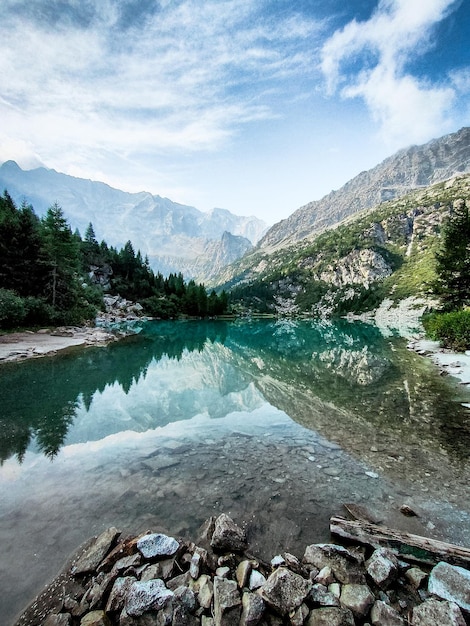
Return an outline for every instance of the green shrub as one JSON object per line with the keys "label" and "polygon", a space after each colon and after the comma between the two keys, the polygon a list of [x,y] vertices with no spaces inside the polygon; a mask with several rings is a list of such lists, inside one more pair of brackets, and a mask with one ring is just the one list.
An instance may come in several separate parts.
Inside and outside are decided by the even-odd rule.
{"label": "green shrub", "polygon": [[457,351],[464,351],[470,348],[470,310],[464,310],[448,313],[435,313],[424,317],[423,322],[427,335],[432,339],[440,341],[444,347]]}
{"label": "green shrub", "polygon": [[11,290],[0,288],[0,328],[12,328],[21,325],[26,315],[26,311],[23,299]]}

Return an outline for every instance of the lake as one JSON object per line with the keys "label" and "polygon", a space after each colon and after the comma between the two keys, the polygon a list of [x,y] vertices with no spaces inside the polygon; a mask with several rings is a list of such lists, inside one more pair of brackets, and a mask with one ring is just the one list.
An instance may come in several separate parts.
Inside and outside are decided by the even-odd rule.
{"label": "lake", "polygon": [[[0,614],[8,625],[56,573],[80,543],[111,525],[132,533],[153,529],[194,540],[203,521],[224,511],[247,530],[251,551],[267,559],[284,550],[301,557],[307,544],[329,540],[329,516],[344,513],[343,503],[361,504],[387,525],[464,545],[470,545],[469,461],[470,425],[465,403],[470,401],[468,390],[450,377],[442,377],[431,362],[407,350],[404,338],[382,336],[376,327],[357,322],[231,321],[145,322],[137,335],[104,348],[90,348],[48,358],[0,366],[0,590]],[[408,519],[398,511],[405,502],[420,514]]]}

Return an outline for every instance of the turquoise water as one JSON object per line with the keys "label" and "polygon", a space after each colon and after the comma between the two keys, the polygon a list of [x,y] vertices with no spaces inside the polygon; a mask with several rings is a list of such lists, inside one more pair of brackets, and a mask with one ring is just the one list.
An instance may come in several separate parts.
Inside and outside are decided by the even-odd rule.
{"label": "turquoise water", "polygon": [[[448,541],[470,544],[470,507],[467,494],[470,429],[467,410],[459,404],[470,400],[467,390],[439,374],[430,362],[408,351],[402,338],[384,338],[375,327],[363,324],[272,321],[232,322],[147,322],[139,335],[104,348],[91,348],[60,356],[0,367],[0,539],[3,549],[0,558],[0,614],[9,622],[56,573],[68,555],[84,540],[112,524],[132,532],[154,529],[194,539],[203,520],[224,510],[247,529],[252,551],[267,558],[283,550],[302,556],[306,544],[329,539],[328,521],[331,514],[344,514],[343,503],[363,504],[384,523]],[[398,510],[405,501],[421,513],[419,518],[405,518]]]}

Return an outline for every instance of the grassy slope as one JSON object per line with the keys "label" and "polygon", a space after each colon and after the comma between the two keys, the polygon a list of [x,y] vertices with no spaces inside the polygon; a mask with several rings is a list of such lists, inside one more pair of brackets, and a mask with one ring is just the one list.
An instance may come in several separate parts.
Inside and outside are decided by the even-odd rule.
{"label": "grassy slope", "polygon": [[[441,225],[456,199],[463,198],[470,201],[470,175],[464,175],[451,181],[413,192],[400,199],[383,203],[373,209],[362,212],[310,239],[305,239],[298,244],[272,253],[256,251],[231,266],[231,275],[226,275],[225,289],[233,289],[234,300],[243,300],[245,305],[262,309],[272,301],[274,295],[286,297],[300,307],[300,311],[311,311],[311,307],[324,299],[326,292],[337,312],[366,310],[375,306],[382,298],[387,297],[397,300],[410,296],[428,294],[435,275],[434,255],[439,246],[439,234]],[[360,286],[354,286],[355,296],[347,303],[345,296],[347,291],[351,292],[351,285],[343,285],[339,288],[321,281],[318,277],[325,271],[334,269],[341,265],[348,254],[361,249],[371,249],[381,255],[393,269],[391,276],[372,283],[367,289]],[[377,228],[382,232],[382,236],[377,238]],[[411,232],[407,232],[407,225],[412,224]]]}

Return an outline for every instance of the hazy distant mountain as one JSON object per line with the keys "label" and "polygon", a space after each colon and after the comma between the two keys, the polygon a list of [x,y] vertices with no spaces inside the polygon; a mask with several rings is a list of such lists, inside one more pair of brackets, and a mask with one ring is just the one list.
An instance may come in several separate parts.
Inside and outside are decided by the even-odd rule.
{"label": "hazy distant mountain", "polygon": [[[6,189],[19,205],[23,200],[33,205],[36,213],[41,217],[55,201],[60,205],[73,229],[78,228],[83,235],[88,224],[92,221],[97,238],[106,240],[108,244],[121,247],[130,239],[136,250],[140,249],[143,255],[147,254],[153,268],[163,271],[186,271],[186,275],[205,280],[204,268],[209,268],[212,274],[215,267],[221,267],[235,259],[237,249],[241,255],[253,244],[255,244],[266,230],[266,224],[257,218],[237,216],[226,210],[217,208],[206,214],[191,206],[186,206],[147,192],[130,193],[115,189],[103,183],[73,177],[44,168],[23,171],[14,161],[9,161],[0,166],[0,190]],[[228,238],[224,233],[230,233],[234,238]],[[244,244],[240,245],[239,238],[243,238]]]}
{"label": "hazy distant mountain", "polygon": [[414,146],[401,150],[372,169],[361,173],[338,190],[331,193],[319,200],[311,202],[295,211],[290,217],[272,226],[260,242],[259,248],[279,248],[319,233],[326,228],[363,209],[372,207],[384,201],[401,197],[413,190],[446,180],[456,174],[470,172],[470,128],[466,127],[457,132],[431,141],[423,146]]}

